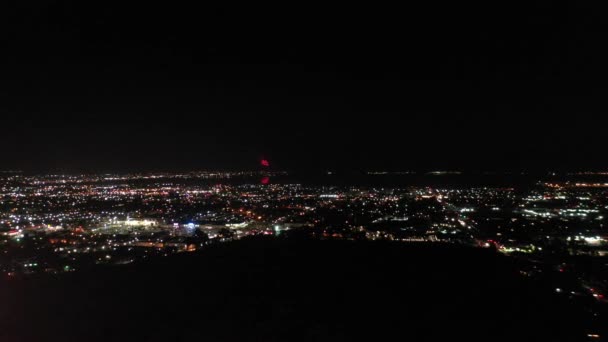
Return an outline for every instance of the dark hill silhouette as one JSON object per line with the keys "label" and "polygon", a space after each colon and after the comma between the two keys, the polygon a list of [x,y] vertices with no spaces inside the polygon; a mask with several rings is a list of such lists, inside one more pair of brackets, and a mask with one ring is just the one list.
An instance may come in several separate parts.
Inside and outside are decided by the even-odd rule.
{"label": "dark hill silhouette", "polygon": [[2,283],[0,316],[0,341],[352,341],[356,340],[373,341],[577,341],[586,339],[579,314],[556,295],[521,278],[511,260],[488,250],[436,245],[407,245],[386,243],[311,241],[258,239],[238,241],[211,247],[203,253],[174,256],[138,265],[79,272],[56,278],[25,279]]}

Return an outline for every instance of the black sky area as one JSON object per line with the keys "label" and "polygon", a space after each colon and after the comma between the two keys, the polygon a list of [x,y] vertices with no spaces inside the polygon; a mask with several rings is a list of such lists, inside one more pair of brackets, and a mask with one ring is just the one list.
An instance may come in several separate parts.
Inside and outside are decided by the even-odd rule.
{"label": "black sky area", "polygon": [[260,156],[268,157],[276,168],[294,170],[462,169],[467,170],[562,169],[600,169],[608,167],[605,148],[607,57],[605,11],[577,2],[528,2],[522,7],[514,3],[474,2],[432,3],[394,7],[292,3],[280,5],[182,5],[173,2],[128,4],[119,2],[60,1],[23,1],[3,5],[0,97],[2,154],[0,169],[102,171],[217,169],[256,169]]}

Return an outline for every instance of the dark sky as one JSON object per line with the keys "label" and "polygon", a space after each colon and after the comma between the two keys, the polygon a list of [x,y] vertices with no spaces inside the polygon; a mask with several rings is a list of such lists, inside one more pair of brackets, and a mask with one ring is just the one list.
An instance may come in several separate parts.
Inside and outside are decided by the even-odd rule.
{"label": "dark sky", "polygon": [[259,157],[266,156],[279,169],[499,169],[608,168],[605,147],[606,80],[608,75],[607,32],[602,9],[558,2],[527,2],[526,7],[490,2],[445,5],[437,2],[400,8],[375,6],[294,4],[278,6],[226,4],[222,7],[177,5],[171,2],[128,5],[118,2],[59,1],[22,1],[3,6],[1,64],[0,91],[1,169],[117,171],[155,169],[256,168]]}

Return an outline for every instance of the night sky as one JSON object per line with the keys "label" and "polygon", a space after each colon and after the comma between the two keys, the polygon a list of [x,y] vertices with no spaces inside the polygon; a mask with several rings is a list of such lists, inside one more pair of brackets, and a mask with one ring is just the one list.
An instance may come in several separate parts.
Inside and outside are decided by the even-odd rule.
{"label": "night sky", "polygon": [[244,7],[234,4],[217,7],[176,5],[171,2],[128,5],[117,2],[57,1],[20,1],[15,5],[3,5],[2,36],[0,91],[0,143],[3,150],[0,169],[98,171],[221,169],[255,169],[261,156],[269,159],[275,168],[293,170],[378,170],[457,169],[462,170],[583,169],[608,169],[606,154],[606,81],[608,74],[607,31],[602,9],[548,2],[530,2],[524,7],[479,3],[448,5],[437,3],[399,8],[314,5],[305,3],[277,6],[254,4]]}

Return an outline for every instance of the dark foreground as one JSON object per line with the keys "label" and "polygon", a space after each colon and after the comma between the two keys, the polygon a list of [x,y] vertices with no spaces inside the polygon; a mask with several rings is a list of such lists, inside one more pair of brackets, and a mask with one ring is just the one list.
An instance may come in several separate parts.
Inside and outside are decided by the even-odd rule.
{"label": "dark foreground", "polygon": [[255,240],[236,242],[213,247],[201,254],[175,256],[147,264],[70,274],[57,278],[23,279],[0,283],[0,341],[354,341],[473,341],[586,341],[585,317],[564,298],[521,277],[512,261],[487,250],[442,246],[407,246],[390,244],[310,241]]}

